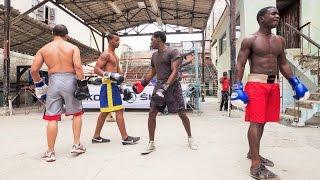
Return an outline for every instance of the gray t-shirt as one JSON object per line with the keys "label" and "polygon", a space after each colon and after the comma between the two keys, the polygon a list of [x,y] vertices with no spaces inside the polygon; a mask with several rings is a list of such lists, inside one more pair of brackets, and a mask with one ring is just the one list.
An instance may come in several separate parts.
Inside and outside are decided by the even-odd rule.
{"label": "gray t-shirt", "polygon": [[[180,56],[180,52],[176,49],[174,49],[170,47],[166,47],[166,49],[162,52],[156,51],[158,52],[154,52],[151,58],[151,66],[155,68],[156,70],[157,81],[158,80],[167,81],[172,72],[171,67],[171,63],[176,60],[177,60],[177,57]],[[180,63],[183,60],[179,59]]]}

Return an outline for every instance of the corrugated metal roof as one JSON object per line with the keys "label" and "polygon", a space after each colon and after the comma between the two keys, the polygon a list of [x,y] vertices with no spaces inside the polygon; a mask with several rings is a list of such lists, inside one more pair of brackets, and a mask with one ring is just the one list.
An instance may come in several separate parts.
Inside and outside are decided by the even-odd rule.
{"label": "corrugated metal roof", "polygon": [[[156,22],[156,17],[160,17],[163,24],[169,24],[187,27],[204,30],[214,3],[214,0],[156,0],[158,11],[154,10],[151,5],[151,0],[115,0],[111,1],[105,0],[55,0],[55,2],[63,6],[90,25],[101,32],[115,32],[123,30],[127,28],[134,27],[143,24]],[[139,8],[138,2],[143,2],[146,8]],[[117,12],[112,6],[112,2],[121,13]]]}
{"label": "corrugated metal roof", "polygon": [[[35,55],[38,50],[46,44],[52,41],[52,28],[46,24],[36,20],[30,17],[26,16],[11,26],[10,32],[11,34],[11,42],[10,46],[12,51],[16,51],[17,52],[31,55]],[[100,53],[96,50],[88,46],[87,46],[72,38],[69,38],[68,41],[75,45],[79,47],[81,53],[82,61],[90,61],[94,60],[98,57]],[[2,12],[0,15],[0,31],[2,32],[4,27],[4,15]],[[21,14],[17,9],[12,9],[11,14],[11,21],[15,17]],[[4,42],[4,34],[0,33],[0,42]],[[3,11],[4,7],[3,5],[0,5],[0,12]]]}

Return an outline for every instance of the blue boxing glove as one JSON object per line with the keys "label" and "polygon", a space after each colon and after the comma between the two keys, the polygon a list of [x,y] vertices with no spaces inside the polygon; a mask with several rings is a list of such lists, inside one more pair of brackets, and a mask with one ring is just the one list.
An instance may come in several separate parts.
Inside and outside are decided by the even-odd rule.
{"label": "blue boxing glove", "polygon": [[293,90],[295,91],[295,95],[293,96],[296,100],[300,101],[307,100],[309,98],[310,94],[310,93],[305,85],[300,82],[296,76],[293,76],[288,80],[290,84],[291,85]]}
{"label": "blue boxing glove", "polygon": [[234,84],[232,88],[231,100],[231,104],[237,107],[244,107],[246,106],[248,102],[248,98],[247,94],[243,91],[243,84],[241,82],[237,82],[239,83]]}

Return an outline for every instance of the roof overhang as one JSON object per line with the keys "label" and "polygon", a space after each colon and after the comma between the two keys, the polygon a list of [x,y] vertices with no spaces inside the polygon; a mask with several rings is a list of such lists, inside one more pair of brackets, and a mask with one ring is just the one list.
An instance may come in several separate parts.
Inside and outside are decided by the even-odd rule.
{"label": "roof overhang", "polygon": [[186,27],[192,27],[196,29],[204,30],[207,24],[214,2],[214,0],[114,0],[110,1],[106,0],[49,0],[53,3],[64,8],[78,17],[90,26],[102,33],[117,32],[129,28],[138,26],[144,24],[156,22],[159,24],[168,24]]}
{"label": "roof overhang", "polygon": [[[11,50],[17,52],[31,55],[35,55],[38,50],[46,44],[52,41],[52,27],[46,24],[36,20],[28,16],[24,16],[24,17],[11,25],[10,32],[11,33],[10,46]],[[93,61],[99,56],[100,52],[72,38],[68,38],[68,41],[75,45],[79,47],[81,53],[82,61]],[[3,31],[4,25],[4,13],[0,13],[0,31]],[[12,7],[11,16],[11,20],[20,15],[19,11],[13,8]],[[0,32],[0,42],[4,42],[4,34]],[[0,4],[0,12],[4,10],[4,6]]]}

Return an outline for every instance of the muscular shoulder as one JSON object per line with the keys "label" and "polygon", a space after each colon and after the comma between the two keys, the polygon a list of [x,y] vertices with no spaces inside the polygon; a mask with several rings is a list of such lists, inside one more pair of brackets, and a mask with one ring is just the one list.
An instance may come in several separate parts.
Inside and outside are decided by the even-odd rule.
{"label": "muscular shoulder", "polygon": [[110,54],[106,51],[105,51],[101,53],[100,58],[101,60],[106,61],[110,58]]}
{"label": "muscular shoulder", "polygon": [[176,49],[169,47],[168,50],[169,57],[170,59],[174,59],[180,55],[180,53],[178,49]]}
{"label": "muscular shoulder", "polygon": [[178,54],[179,52],[179,50],[171,47],[168,47],[167,49],[170,54]]}
{"label": "muscular shoulder", "polygon": [[279,41],[281,41],[281,43],[284,43],[285,41],[284,37],[283,37],[279,35],[274,35],[274,38]]}
{"label": "muscular shoulder", "polygon": [[79,48],[73,44],[67,41],[64,41],[64,45],[70,48],[71,49],[75,50],[79,50]]}
{"label": "muscular shoulder", "polygon": [[252,34],[244,38],[242,42],[247,44],[251,44],[256,40],[257,36],[258,35]]}
{"label": "muscular shoulder", "polygon": [[256,36],[254,35],[250,35],[246,37],[242,40],[241,47],[244,48],[251,48],[251,47],[256,39]]}

